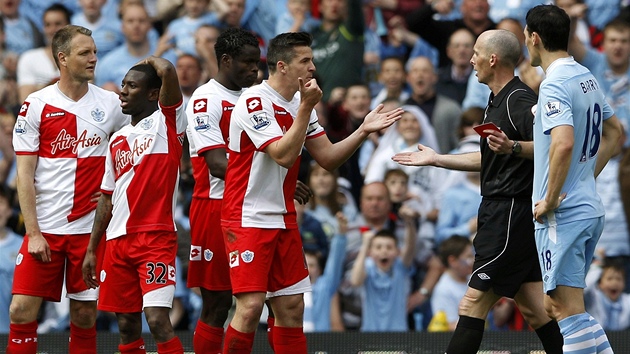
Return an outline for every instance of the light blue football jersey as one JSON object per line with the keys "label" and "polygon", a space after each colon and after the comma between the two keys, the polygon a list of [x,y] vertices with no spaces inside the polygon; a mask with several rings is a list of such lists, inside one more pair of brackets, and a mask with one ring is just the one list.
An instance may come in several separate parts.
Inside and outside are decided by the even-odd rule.
{"label": "light blue football jersey", "polygon": [[574,143],[569,172],[560,193],[566,193],[566,197],[550,218],[546,218],[544,224],[536,223],[536,228],[548,227],[550,221],[557,224],[598,217],[604,215],[604,208],[596,191],[594,173],[596,161],[602,137],[603,121],[613,116],[613,110],[605,99],[603,91],[597,81],[588,69],[576,62],[572,57],[557,59],[547,68],[546,77],[541,84],[534,124],[534,170],[533,203],[544,199],[547,192],[549,173],[549,155],[551,140],[551,130],[556,126],[567,125],[574,127]]}

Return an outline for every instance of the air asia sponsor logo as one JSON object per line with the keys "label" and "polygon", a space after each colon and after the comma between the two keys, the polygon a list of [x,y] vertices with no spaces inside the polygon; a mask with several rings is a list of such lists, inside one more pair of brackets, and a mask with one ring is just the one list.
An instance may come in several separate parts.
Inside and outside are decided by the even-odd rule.
{"label": "air asia sponsor logo", "polygon": [[248,98],[246,101],[247,108],[249,113],[262,110],[261,99],[258,97],[251,97],[253,98]]}
{"label": "air asia sponsor logo", "polygon": [[102,139],[99,135],[95,134],[89,137],[87,131],[85,130],[80,134],[78,138],[71,135],[63,128],[59,133],[55,140],[51,142],[51,154],[54,155],[57,151],[61,151],[65,150],[72,149],[72,153],[76,154],[78,149],[82,147],[82,149],[100,145],[102,141]]}
{"label": "air asia sponsor logo", "polygon": [[194,101],[193,109],[193,113],[195,114],[203,112],[207,112],[207,99],[198,99]]}
{"label": "air asia sponsor logo", "polygon": [[116,151],[114,158],[115,160],[115,167],[118,172],[122,171],[133,164],[135,158],[139,158],[142,154],[150,148],[153,142],[153,138],[144,137],[142,141],[137,141],[140,139],[136,139],[131,150],[125,150],[122,148]]}

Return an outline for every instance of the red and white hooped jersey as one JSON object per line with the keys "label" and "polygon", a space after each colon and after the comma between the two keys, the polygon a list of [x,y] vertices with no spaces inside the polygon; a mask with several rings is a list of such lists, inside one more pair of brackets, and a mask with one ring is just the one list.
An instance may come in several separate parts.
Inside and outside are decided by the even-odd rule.
{"label": "red and white hooped jersey", "polygon": [[154,231],[176,231],[174,215],[179,177],[179,168],[182,152],[184,135],[187,121],[181,100],[177,105],[166,107],[162,106],[151,115],[143,119],[135,125],[129,124],[114,134],[110,140],[106,158],[105,171],[101,187],[103,193],[112,194],[113,211],[106,235],[108,240],[131,233]]}
{"label": "red and white hooped jersey", "polygon": [[87,93],[77,101],[70,99],[59,90],[56,83],[29,95],[23,104],[18,115],[13,135],[13,145],[17,155],[38,155],[38,160],[35,175],[36,211],[39,226],[42,232],[54,234],[68,234],[89,233],[92,227],[96,203],[90,202],[91,196],[98,191],[103,174],[108,137],[130,121],[129,116],[122,113],[118,96],[114,93],[89,84]]}
{"label": "red and white hooped jersey", "polygon": [[217,148],[227,148],[230,119],[233,108],[243,90],[236,91],[230,90],[213,79],[196,89],[192,96],[186,109],[188,121],[187,135],[189,141],[190,153],[195,183],[193,197],[200,198],[223,199],[224,181],[211,175],[204,158],[198,154]]}
{"label": "red and white hooped jersey", "polygon": [[[298,91],[291,101],[287,101],[265,82],[245,90],[237,102],[231,117],[228,150],[230,157],[226,174],[222,221],[223,226],[288,229],[297,227],[293,198],[296,185],[300,161],[299,157],[290,169],[286,169],[275,162],[264,150],[271,143],[280,139],[291,126],[296,116],[300,102],[300,96]],[[315,138],[325,134],[313,109],[306,132],[306,139]]]}

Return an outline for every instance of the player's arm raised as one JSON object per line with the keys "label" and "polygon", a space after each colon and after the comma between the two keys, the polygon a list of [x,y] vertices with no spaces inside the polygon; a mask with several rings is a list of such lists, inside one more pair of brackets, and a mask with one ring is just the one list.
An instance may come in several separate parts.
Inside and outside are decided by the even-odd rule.
{"label": "player's arm raised", "polygon": [[171,62],[165,59],[153,56],[151,56],[144,60],[148,64],[152,65],[155,69],[162,82],[160,90],[159,101],[162,105],[167,107],[175,105],[182,101],[182,96],[175,67]]}
{"label": "player's arm raised", "polygon": [[112,216],[112,209],[113,207],[111,194],[102,193],[97,206],[93,227],[91,232],[90,239],[82,267],[83,279],[86,284],[91,288],[95,288],[99,286],[99,283],[96,274],[96,250],[108,226]]}
{"label": "player's arm raised", "polygon": [[305,83],[303,79],[299,77],[298,81],[301,100],[295,120],[284,136],[268,145],[264,151],[278,164],[288,169],[294,164],[300,153],[306,137],[306,132],[312,110],[322,97],[322,92],[314,78]]}

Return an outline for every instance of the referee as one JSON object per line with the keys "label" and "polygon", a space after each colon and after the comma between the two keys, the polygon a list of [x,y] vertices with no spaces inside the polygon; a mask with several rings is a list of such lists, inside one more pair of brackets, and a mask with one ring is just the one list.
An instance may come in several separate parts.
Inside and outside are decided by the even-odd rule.
{"label": "referee", "polygon": [[543,305],[542,281],[535,243],[531,200],[533,173],[533,117],[532,108],[537,102],[536,94],[513,73],[522,53],[520,44],[513,33],[503,30],[490,30],[481,34],[476,41],[471,63],[476,71],[479,82],[488,85],[491,91],[483,123],[494,123],[500,130],[489,128],[484,130],[481,139],[481,151],[455,155],[441,155],[427,147],[419,145],[419,151],[397,154],[393,159],[403,165],[431,165],[449,169],[481,172],[481,193],[483,198],[479,208],[477,234],[474,240],[475,260],[467,291],[459,306],[459,320],[446,354],[476,353],[480,346],[488,312],[502,296],[513,298],[529,325],[535,329],[547,354],[562,353],[563,340],[557,324],[546,315]]}

